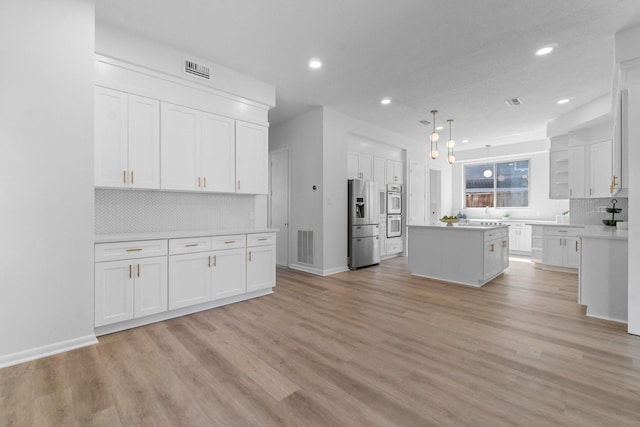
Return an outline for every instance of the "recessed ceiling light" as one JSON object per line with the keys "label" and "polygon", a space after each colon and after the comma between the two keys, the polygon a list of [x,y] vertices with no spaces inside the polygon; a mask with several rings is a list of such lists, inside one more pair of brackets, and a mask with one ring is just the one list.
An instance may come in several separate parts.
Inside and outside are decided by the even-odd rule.
{"label": "recessed ceiling light", "polygon": [[391,99],[389,98],[384,98],[380,101],[382,105],[387,105],[391,103]]}
{"label": "recessed ceiling light", "polygon": [[464,139],[463,141],[462,139],[462,143],[467,143],[470,141],[468,139]]}
{"label": "recessed ceiling light", "polygon": [[320,60],[316,58],[312,58],[309,62],[309,67],[313,69],[318,69],[322,67],[322,64]]}
{"label": "recessed ceiling light", "polygon": [[539,56],[547,55],[548,54],[552,51],[553,51],[553,47],[549,46],[545,47],[544,47],[536,51],[536,55]]}
{"label": "recessed ceiling light", "polygon": [[559,104],[565,104],[571,101],[568,99],[562,99],[556,102]]}

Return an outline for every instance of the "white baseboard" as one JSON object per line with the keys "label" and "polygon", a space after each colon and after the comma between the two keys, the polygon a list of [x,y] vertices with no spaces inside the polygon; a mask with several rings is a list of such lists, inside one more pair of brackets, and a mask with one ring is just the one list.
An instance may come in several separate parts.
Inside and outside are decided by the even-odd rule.
{"label": "white baseboard", "polygon": [[98,343],[95,335],[91,334],[86,336],[34,348],[6,355],[0,356],[0,368],[6,367],[57,354]]}
{"label": "white baseboard", "polygon": [[344,266],[334,268],[325,270],[322,270],[317,268],[295,264],[289,264],[289,268],[300,271],[320,276],[327,276],[347,271],[350,271],[346,265]]}

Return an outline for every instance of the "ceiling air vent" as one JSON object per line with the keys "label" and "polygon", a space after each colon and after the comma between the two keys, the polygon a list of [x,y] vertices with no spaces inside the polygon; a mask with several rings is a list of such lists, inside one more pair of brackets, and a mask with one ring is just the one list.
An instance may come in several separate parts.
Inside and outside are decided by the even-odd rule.
{"label": "ceiling air vent", "polygon": [[509,106],[518,106],[522,104],[522,100],[520,98],[516,97],[514,98],[505,100],[505,103]]}
{"label": "ceiling air vent", "polygon": [[210,69],[208,66],[202,65],[187,59],[184,59],[184,69],[185,73],[195,75],[206,79],[210,79]]}
{"label": "ceiling air vent", "polygon": [[432,123],[429,120],[425,119],[423,120],[421,120],[418,122],[424,125],[429,125]]}

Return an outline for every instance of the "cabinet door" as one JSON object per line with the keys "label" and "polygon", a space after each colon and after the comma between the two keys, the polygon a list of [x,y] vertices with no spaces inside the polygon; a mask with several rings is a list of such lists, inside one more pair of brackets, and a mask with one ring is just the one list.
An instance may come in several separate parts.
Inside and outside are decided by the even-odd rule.
{"label": "cabinet door", "polygon": [[387,160],[387,182],[390,183],[403,184],[403,166],[402,162],[391,160]]}
{"label": "cabinet door", "polygon": [[500,240],[493,240],[484,243],[484,279],[486,280],[493,276],[499,272],[502,264],[502,244]]}
{"label": "cabinet door", "polygon": [[348,179],[360,179],[359,170],[359,158],[358,154],[349,152],[347,155],[347,169]]}
{"label": "cabinet door", "polygon": [[209,253],[196,253],[190,254],[169,256],[169,309],[174,309],[184,307],[209,301],[211,298],[211,278],[210,257]]}
{"label": "cabinet door", "polygon": [[510,249],[516,251],[520,250],[519,249],[520,236],[520,232],[521,228],[518,225],[514,224],[509,226],[509,235]]}
{"label": "cabinet door", "polygon": [[508,267],[509,265],[509,258],[510,244],[509,239],[505,237],[501,241],[501,246],[500,250],[501,262],[500,271],[502,271]]}
{"label": "cabinet door", "polygon": [[545,264],[557,266],[564,266],[564,238],[560,237],[544,237],[543,259],[543,263]]}
{"label": "cabinet door", "polygon": [[168,292],[167,267],[167,256],[138,259],[130,261],[134,264],[133,271],[135,284],[134,289],[134,317],[139,317],[167,311]]}
{"label": "cabinet door", "polygon": [[581,146],[569,147],[569,160],[568,164],[569,168],[569,198],[585,198],[585,174],[586,170],[585,165],[585,147]]}
{"label": "cabinet door", "polygon": [[519,242],[519,250],[523,252],[531,252],[532,248],[532,229],[530,225],[525,225],[520,229]]}
{"label": "cabinet door", "polygon": [[247,266],[246,270],[247,292],[254,291],[267,288],[271,288],[275,286],[275,245],[268,245],[270,246],[252,247],[247,248]]}
{"label": "cabinet door", "polygon": [[267,194],[268,190],[268,128],[255,124],[238,121],[236,121],[236,193],[261,194]]}
{"label": "cabinet door", "polygon": [[134,309],[133,305],[134,297],[133,262],[129,260],[119,261],[101,262],[95,264],[95,327],[132,319],[134,314]]}
{"label": "cabinet door", "polygon": [[237,249],[225,250],[212,252],[212,299],[216,300],[246,293],[246,248],[239,248]]}
{"label": "cabinet door", "polygon": [[373,180],[377,182],[379,191],[386,191],[386,160],[382,158],[373,157]]}
{"label": "cabinet door", "polygon": [[610,186],[612,179],[612,140],[595,143],[590,145],[590,197],[611,197]]}
{"label": "cabinet door", "polygon": [[126,93],[100,87],[96,87],[94,91],[95,100],[94,117],[94,185],[101,187],[126,187],[128,183],[128,175],[127,154],[128,150],[127,133],[128,99]]}
{"label": "cabinet door", "polygon": [[165,103],[161,103],[161,110],[162,117],[161,124],[161,185],[163,189],[182,190],[200,190],[202,183],[201,169],[200,120],[200,113],[196,110]]}
{"label": "cabinet door", "polygon": [[134,95],[129,95],[128,106],[128,161],[129,185],[135,188],[160,189],[160,114],[158,101]]}
{"label": "cabinet door", "polygon": [[564,239],[564,266],[572,268],[579,268],[580,262],[580,239],[577,237],[568,237]]}
{"label": "cabinet door", "polygon": [[235,121],[229,118],[206,113],[202,113],[202,174],[203,178],[202,187],[204,191],[219,192],[235,192]]}
{"label": "cabinet door", "polygon": [[358,168],[360,173],[361,179],[369,180],[373,180],[373,157],[365,154],[359,154],[358,159]]}

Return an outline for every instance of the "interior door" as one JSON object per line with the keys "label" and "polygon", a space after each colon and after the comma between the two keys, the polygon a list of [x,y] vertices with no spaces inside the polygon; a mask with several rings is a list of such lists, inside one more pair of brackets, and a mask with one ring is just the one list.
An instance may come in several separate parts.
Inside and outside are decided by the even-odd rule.
{"label": "interior door", "polygon": [[280,230],[276,232],[276,263],[279,265],[288,266],[289,238],[289,149],[273,152],[271,155],[271,223],[271,227]]}

